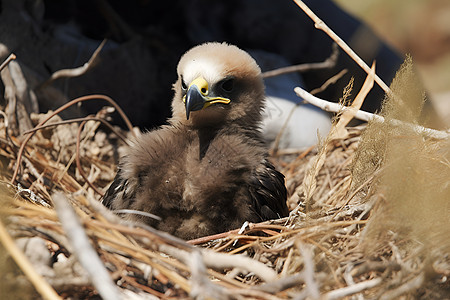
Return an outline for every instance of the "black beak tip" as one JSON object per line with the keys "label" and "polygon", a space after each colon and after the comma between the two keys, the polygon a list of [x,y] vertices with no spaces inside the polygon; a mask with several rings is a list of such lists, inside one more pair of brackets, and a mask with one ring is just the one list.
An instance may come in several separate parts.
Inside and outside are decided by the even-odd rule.
{"label": "black beak tip", "polygon": [[205,103],[205,99],[199,90],[197,86],[193,85],[188,91],[186,95],[185,105],[186,111],[186,116],[187,120],[189,120],[190,112],[193,111],[201,110],[203,107]]}

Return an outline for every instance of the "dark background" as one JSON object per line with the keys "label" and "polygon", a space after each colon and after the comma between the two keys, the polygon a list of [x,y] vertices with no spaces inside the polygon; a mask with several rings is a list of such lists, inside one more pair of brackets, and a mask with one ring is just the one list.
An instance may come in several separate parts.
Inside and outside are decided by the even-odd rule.
{"label": "dark background", "polygon": [[[171,87],[176,78],[176,65],[181,55],[194,45],[208,41],[226,41],[246,50],[259,50],[280,55],[291,64],[321,62],[331,55],[332,40],[323,32],[314,28],[314,24],[294,2],[289,0],[270,0],[222,1],[214,0],[172,1],[68,0],[48,0],[44,1],[28,0],[3,0],[1,4],[0,25],[0,42],[8,48],[0,52],[2,60],[10,51],[16,54],[30,86],[37,95],[41,111],[55,108],[70,99],[88,94],[99,93],[110,95],[122,106],[134,125],[149,129],[164,122],[170,114]],[[321,18],[370,65],[374,59],[377,63],[377,73],[388,85],[403,59],[376,37],[371,30],[344,12],[331,1],[321,0],[305,1],[316,14]],[[336,66],[331,69],[301,73],[305,89],[311,90],[319,87],[328,79],[343,69],[348,68],[346,76],[317,96],[333,101],[338,101],[351,76],[355,77],[354,93],[360,89],[366,75],[346,54],[341,53]],[[59,79],[46,88],[36,88],[54,72],[60,69],[83,66],[104,37],[109,39],[97,61],[87,73],[80,77]],[[363,109],[375,112],[384,96],[382,90],[376,85],[364,103]],[[105,104],[98,102],[90,102],[67,112],[66,117],[94,113]],[[115,122],[120,123],[118,117]]]}

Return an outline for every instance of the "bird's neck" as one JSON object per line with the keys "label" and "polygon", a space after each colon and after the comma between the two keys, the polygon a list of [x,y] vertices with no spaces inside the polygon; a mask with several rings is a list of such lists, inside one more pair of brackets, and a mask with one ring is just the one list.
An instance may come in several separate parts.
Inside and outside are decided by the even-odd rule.
{"label": "bird's neck", "polygon": [[198,138],[199,144],[199,159],[202,159],[206,153],[209,147],[211,142],[219,135],[238,135],[245,138],[247,143],[260,146],[264,144],[261,133],[260,129],[257,125],[252,126],[248,124],[245,126],[243,126],[237,122],[233,122],[232,124],[227,124],[227,126],[208,127],[204,127],[192,129],[196,134]]}
{"label": "bird's neck", "polygon": [[201,129],[196,130],[199,142],[199,160],[203,160],[202,159],[205,155],[209,147],[211,142],[216,136],[219,131],[220,130],[208,129],[203,128]]}

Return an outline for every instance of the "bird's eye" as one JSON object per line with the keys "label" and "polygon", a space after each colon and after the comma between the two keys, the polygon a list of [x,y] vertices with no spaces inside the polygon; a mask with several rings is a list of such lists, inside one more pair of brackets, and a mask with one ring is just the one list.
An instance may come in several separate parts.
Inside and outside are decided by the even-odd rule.
{"label": "bird's eye", "polygon": [[231,92],[233,90],[234,84],[234,78],[229,78],[227,79],[226,79],[222,82],[221,87],[225,92]]}
{"label": "bird's eye", "polygon": [[183,91],[186,91],[187,90],[187,86],[182,77],[181,79],[181,86]]}

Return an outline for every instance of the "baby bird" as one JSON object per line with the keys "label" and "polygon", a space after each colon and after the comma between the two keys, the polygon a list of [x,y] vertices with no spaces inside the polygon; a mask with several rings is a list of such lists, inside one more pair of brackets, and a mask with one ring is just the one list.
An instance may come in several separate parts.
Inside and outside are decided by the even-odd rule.
{"label": "baby bird", "polygon": [[178,78],[173,87],[175,93],[172,103],[172,116],[166,125],[145,134],[133,141],[126,155],[121,159],[116,177],[104,196],[103,204],[112,210],[129,209],[146,212],[159,216],[161,220],[131,213],[127,218],[140,221],[184,239],[190,239],[238,228],[246,221],[258,222],[287,216],[289,212],[286,203],[287,195],[283,175],[268,161],[260,130],[261,115],[264,103],[264,86],[259,67],[249,54],[235,46],[224,43],[205,43],[191,49],[182,56],[177,68]]}

